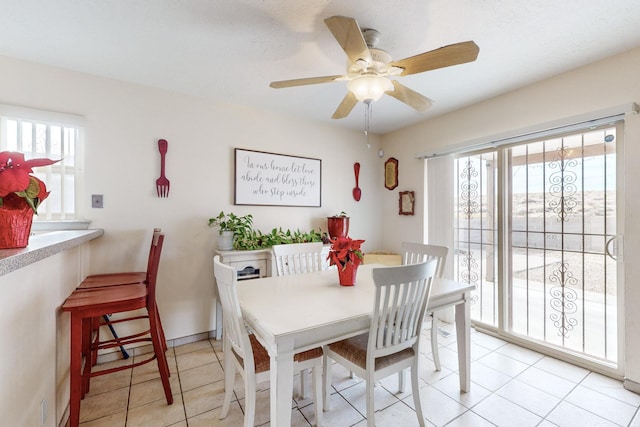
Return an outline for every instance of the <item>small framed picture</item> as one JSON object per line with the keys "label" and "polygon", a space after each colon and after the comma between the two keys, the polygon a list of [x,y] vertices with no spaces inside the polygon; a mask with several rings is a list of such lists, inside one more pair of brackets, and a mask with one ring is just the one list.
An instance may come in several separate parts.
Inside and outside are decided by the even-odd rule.
{"label": "small framed picture", "polygon": [[415,194],[414,191],[404,191],[399,193],[399,215],[414,215]]}
{"label": "small framed picture", "polygon": [[392,157],[385,162],[385,188],[391,190],[395,189],[398,185],[398,160]]}

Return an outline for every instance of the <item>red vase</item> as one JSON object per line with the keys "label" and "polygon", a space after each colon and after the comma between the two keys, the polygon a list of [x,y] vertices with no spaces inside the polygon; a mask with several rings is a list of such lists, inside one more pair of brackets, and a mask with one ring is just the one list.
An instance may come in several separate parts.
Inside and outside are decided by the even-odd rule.
{"label": "red vase", "polygon": [[328,230],[329,235],[332,240],[338,237],[347,237],[349,228],[349,217],[339,216],[336,216],[327,218]]}
{"label": "red vase", "polygon": [[356,279],[357,269],[360,263],[359,259],[354,263],[348,263],[343,267],[339,265],[337,267],[339,278],[339,282],[341,286],[352,286],[356,284]]}
{"label": "red vase", "polygon": [[32,209],[25,203],[23,208],[12,209],[3,207],[0,208],[0,249],[17,248],[22,248],[28,245],[32,222],[34,213]]}

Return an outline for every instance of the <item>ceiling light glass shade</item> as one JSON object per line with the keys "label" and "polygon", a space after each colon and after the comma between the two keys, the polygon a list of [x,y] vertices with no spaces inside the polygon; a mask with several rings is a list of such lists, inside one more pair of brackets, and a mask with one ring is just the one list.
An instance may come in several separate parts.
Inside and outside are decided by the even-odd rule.
{"label": "ceiling light glass shade", "polygon": [[360,102],[370,102],[379,100],[386,91],[392,91],[394,87],[391,81],[386,77],[370,74],[366,74],[354,78],[348,82],[347,87],[355,96]]}

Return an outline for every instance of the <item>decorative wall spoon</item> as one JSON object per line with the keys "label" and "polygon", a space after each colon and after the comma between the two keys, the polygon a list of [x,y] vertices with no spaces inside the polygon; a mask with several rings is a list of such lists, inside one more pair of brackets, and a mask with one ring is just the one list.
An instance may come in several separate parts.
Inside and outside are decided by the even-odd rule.
{"label": "decorative wall spoon", "polygon": [[360,163],[356,162],[355,164],[354,162],[354,169],[356,186],[353,190],[353,196],[356,201],[360,201],[361,197],[361,190],[359,187],[359,181]]}

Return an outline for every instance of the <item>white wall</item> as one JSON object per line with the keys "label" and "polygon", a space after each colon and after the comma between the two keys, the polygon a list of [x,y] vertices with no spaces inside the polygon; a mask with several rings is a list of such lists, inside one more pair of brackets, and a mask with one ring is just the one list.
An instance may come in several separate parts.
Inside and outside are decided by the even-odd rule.
{"label": "white wall", "polygon": [[[400,186],[415,190],[419,196],[424,193],[424,161],[415,159],[415,154],[433,148],[462,143],[563,118],[600,110],[631,102],[640,102],[640,48],[585,67],[563,74],[469,107],[387,135],[382,138],[384,150],[388,155],[398,157],[400,164]],[[625,120],[625,153],[624,160],[626,191],[624,202],[625,253],[624,276],[626,286],[624,295],[626,320],[626,377],[634,382],[640,382],[640,337],[636,332],[640,326],[640,312],[636,308],[640,301],[640,288],[635,285],[640,274],[640,264],[634,261],[640,257],[640,188],[636,183],[640,182],[640,169],[637,165],[640,154],[640,115],[630,115]],[[391,209],[384,209],[382,240],[394,249],[399,247],[401,240],[425,234],[424,217],[425,208],[421,206],[415,218],[406,218],[391,214]],[[390,207],[397,197],[397,193],[383,192],[383,204]],[[418,196],[418,203],[424,203],[424,199]],[[449,186],[442,191],[451,191]]]}

